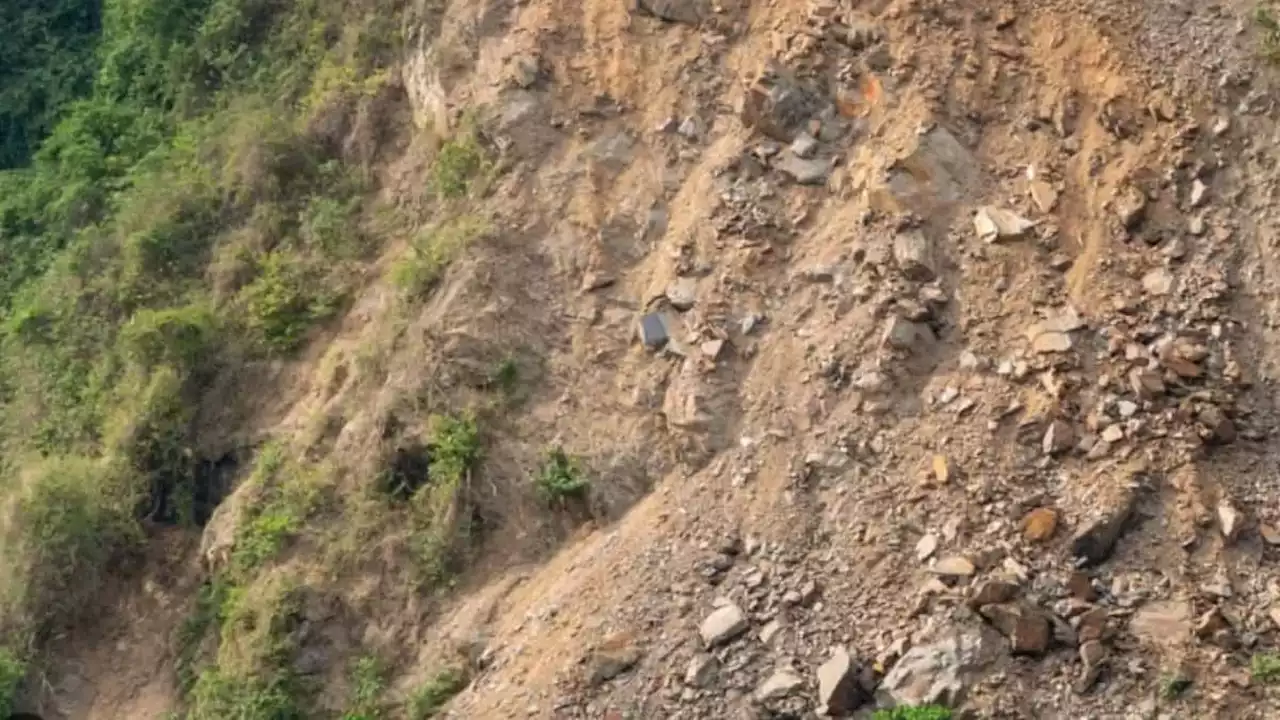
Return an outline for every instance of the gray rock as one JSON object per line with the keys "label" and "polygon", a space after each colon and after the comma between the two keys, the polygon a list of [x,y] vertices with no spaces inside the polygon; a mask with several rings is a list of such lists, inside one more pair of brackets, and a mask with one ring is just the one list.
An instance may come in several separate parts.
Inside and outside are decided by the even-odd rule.
{"label": "gray rock", "polygon": [[666,296],[672,307],[679,311],[683,312],[692,308],[696,302],[697,286],[697,278],[689,277],[680,277],[666,289]]}
{"label": "gray rock", "polygon": [[899,316],[893,316],[887,320],[882,336],[881,345],[900,350],[910,350],[918,346],[934,343],[936,339],[932,330],[926,325],[909,321]]}
{"label": "gray rock", "polygon": [[665,21],[695,25],[699,24],[706,15],[708,10],[707,3],[702,0],[632,0],[632,11],[647,14]]}
{"label": "gray rock", "polygon": [[1136,493],[1130,488],[1120,488],[1105,506],[1095,512],[1097,513],[1085,522],[1072,541],[1072,554],[1086,565],[1098,564],[1109,558],[1117,541],[1129,528],[1136,503]]}
{"label": "gray rock", "polygon": [[912,648],[905,653],[884,678],[877,692],[877,698],[882,705],[919,705],[940,704],[953,707],[961,703],[968,688],[990,661],[991,645],[981,633],[974,632],[953,632],[937,642]]}
{"label": "gray rock", "polygon": [[661,350],[671,340],[669,320],[661,313],[651,313],[642,317],[639,326],[639,335],[642,342],[648,349]]}
{"label": "gray rock", "polygon": [[788,152],[779,155],[773,162],[773,167],[794,179],[798,183],[804,185],[820,185],[825,184],[830,173],[831,167],[830,161],[821,158],[807,159],[799,157],[792,153]]}
{"label": "gray rock", "polygon": [[818,145],[817,140],[807,132],[801,131],[796,136],[790,147],[792,153],[797,157],[807,159],[813,157],[817,149]]}
{"label": "gray rock", "polygon": [[918,230],[910,230],[899,233],[894,239],[893,256],[901,273],[910,280],[925,282],[934,280],[937,276],[937,265],[933,246],[925,234]]}
{"label": "gray rock", "polygon": [[789,696],[803,686],[803,679],[792,670],[784,668],[776,671],[760,685],[756,692],[756,697],[761,701],[767,701],[780,699]]}
{"label": "gray rock", "polygon": [[820,112],[827,104],[818,94],[805,87],[777,61],[770,63],[749,89],[742,110],[742,119],[745,125],[779,142],[791,143],[809,120]]}
{"label": "gray rock", "polygon": [[742,610],[736,604],[728,604],[711,613],[703,622],[700,628],[700,635],[706,647],[713,647],[727,643],[740,635],[748,629],[749,623]]}
{"label": "gray rock", "polygon": [[685,684],[697,688],[705,688],[713,683],[719,668],[719,662],[714,656],[707,654],[698,654],[691,660],[684,677]]}
{"label": "gray rock", "polygon": [[820,711],[828,715],[843,715],[851,712],[872,699],[863,684],[860,670],[845,649],[837,648],[832,655],[817,671],[818,695]]}

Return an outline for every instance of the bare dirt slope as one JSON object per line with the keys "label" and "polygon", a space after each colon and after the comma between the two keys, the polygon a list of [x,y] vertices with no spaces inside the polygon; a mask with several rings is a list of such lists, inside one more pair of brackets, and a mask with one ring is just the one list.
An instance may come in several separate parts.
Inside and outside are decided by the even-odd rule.
{"label": "bare dirt slope", "polygon": [[[348,602],[352,636],[400,649],[402,695],[463,644],[475,650],[476,675],[445,712],[455,718],[743,718],[865,713],[878,704],[945,702],[985,718],[1274,717],[1280,696],[1249,664],[1280,645],[1280,483],[1271,389],[1277,368],[1277,128],[1268,70],[1245,6],[1112,0],[692,2],[599,0],[453,1],[407,59],[403,78],[419,124],[442,126],[475,109],[503,169],[485,206],[494,232],[459,261],[425,309],[394,332],[386,362],[371,371],[356,356],[387,333],[388,288],[373,284],[332,339],[314,351],[315,379],[281,391],[293,404],[274,432],[312,434],[316,417],[339,419],[322,452],[357,457],[409,385],[453,398],[472,372],[513,347],[540,367],[525,402],[495,429],[484,472],[497,506],[507,507],[469,581],[442,609],[413,597],[377,558],[352,575],[314,579]],[[592,523],[546,559],[576,519],[540,515],[514,490],[550,442],[583,457],[593,479]],[[155,698],[99,661],[75,677],[117,700],[70,717],[150,717]],[[643,346],[636,325],[656,312],[670,338],[659,350]],[[107,641],[128,648],[129,629]],[[331,658],[340,677],[345,644]]]}

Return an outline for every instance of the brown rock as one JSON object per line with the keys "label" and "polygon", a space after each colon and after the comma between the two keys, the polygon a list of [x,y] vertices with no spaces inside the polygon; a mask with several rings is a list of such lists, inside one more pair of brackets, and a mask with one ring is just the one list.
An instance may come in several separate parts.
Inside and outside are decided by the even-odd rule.
{"label": "brown rock", "polygon": [[1191,379],[1202,377],[1203,372],[1199,365],[1189,360],[1176,356],[1171,356],[1163,360],[1163,364],[1178,376],[1182,378]]}
{"label": "brown rock", "polygon": [[1058,518],[1057,512],[1049,508],[1037,508],[1026,515],[1022,522],[1023,532],[1025,539],[1031,542],[1044,542],[1053,536],[1057,528]]}
{"label": "brown rock", "polygon": [[1020,589],[1018,584],[1000,579],[992,579],[984,582],[977,586],[969,602],[972,607],[1006,603],[1014,599],[1017,595]]}
{"label": "brown rock", "polygon": [[1204,440],[1210,444],[1229,444],[1235,441],[1237,434],[1234,424],[1218,406],[1209,405],[1200,410],[1196,418],[1205,430]]}
{"label": "brown rock", "polygon": [[1063,420],[1057,419],[1050,423],[1043,437],[1042,448],[1046,455],[1058,455],[1068,451],[1075,446],[1076,440],[1075,434],[1070,424]]}
{"label": "brown rock", "polygon": [[1096,593],[1093,587],[1090,577],[1084,572],[1074,571],[1068,579],[1067,586],[1068,591],[1073,598],[1087,602],[1092,602],[1096,597]]}
{"label": "brown rock", "polygon": [[1010,603],[981,606],[979,613],[1010,639],[1013,654],[1043,654],[1048,648],[1052,634],[1051,624],[1047,616],[1040,610],[1026,605]]}
{"label": "brown rock", "polygon": [[1203,639],[1213,637],[1220,631],[1230,629],[1230,624],[1219,607],[1215,606],[1200,616],[1196,623],[1195,632],[1196,636]]}
{"label": "brown rock", "polygon": [[1141,398],[1150,400],[1163,395],[1166,390],[1163,380],[1158,372],[1145,369],[1134,369],[1129,374],[1130,385],[1136,394]]}
{"label": "brown rock", "polygon": [[1108,618],[1108,612],[1103,608],[1093,608],[1079,615],[1078,624],[1078,641],[1083,643],[1093,640],[1099,640],[1103,639],[1106,629]]}
{"label": "brown rock", "polygon": [[824,708],[826,715],[840,716],[851,712],[871,700],[870,694],[864,689],[859,670],[848,653],[842,648],[837,648],[832,655],[817,671],[819,708]]}
{"label": "brown rock", "polygon": [[592,685],[599,685],[620,675],[633,667],[640,660],[641,654],[631,633],[618,633],[609,637],[588,657],[589,681]]}

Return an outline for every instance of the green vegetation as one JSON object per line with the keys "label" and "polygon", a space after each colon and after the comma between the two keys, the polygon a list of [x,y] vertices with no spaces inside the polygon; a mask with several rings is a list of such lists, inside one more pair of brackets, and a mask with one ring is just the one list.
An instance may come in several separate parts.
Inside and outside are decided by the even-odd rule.
{"label": "green vegetation", "polygon": [[1259,653],[1252,656],[1250,669],[1252,678],[1256,681],[1269,684],[1280,682],[1280,653]]}
{"label": "green vegetation", "polygon": [[485,168],[487,163],[486,158],[473,129],[468,129],[444,144],[440,149],[432,168],[432,188],[440,196],[447,199],[455,199],[465,196],[472,188],[475,181]]}
{"label": "green vegetation", "polygon": [[1275,12],[1269,4],[1260,3],[1255,7],[1254,20],[1259,32],[1260,52],[1264,59],[1273,64],[1280,64],[1280,20],[1277,20]]}
{"label": "green vegetation", "polygon": [[302,708],[303,691],[292,671],[296,626],[301,593],[293,579],[274,576],[259,579],[250,585],[230,591],[222,598],[217,614],[221,622],[219,647],[214,663],[200,672],[190,692],[188,720],[221,720],[227,718],[250,720],[290,720],[307,717]]}
{"label": "green vegetation", "polygon": [[577,460],[567,455],[562,448],[554,447],[547,451],[535,481],[539,494],[549,503],[561,504],[570,500],[583,498],[590,489],[590,482],[581,469]]}
{"label": "green vegetation", "polygon": [[351,692],[350,709],[343,716],[343,720],[377,720],[384,716],[381,700],[386,685],[385,668],[377,657],[367,655],[361,657],[354,663],[351,673]]}
{"label": "green vegetation", "polygon": [[[391,207],[377,185],[376,163],[403,94],[394,87],[406,0],[296,0],[11,0],[0,9],[0,269],[0,552],[0,714],[44,642],[81,612],[119,562],[138,550],[151,523],[193,526],[207,509],[197,429],[211,403],[238,402],[225,383],[246,363],[293,354],[342,311],[389,240],[403,231],[414,248],[392,273],[411,299],[422,300],[466,246],[489,229],[461,203],[482,191],[492,165],[473,126],[442,142],[421,197]],[[290,668],[298,599],[288,553],[326,508],[335,473],[269,444],[257,458],[226,566],[206,584],[178,636],[176,672],[189,704],[188,719],[274,720],[313,715]],[[481,443],[474,418],[439,418],[431,427],[428,477],[396,510],[429,582],[447,581],[458,542],[471,531],[467,495]],[[356,667],[352,718],[380,717],[381,668]],[[423,213],[438,213],[424,231]]]}
{"label": "green vegetation", "polygon": [[0,46],[0,169],[20,167],[26,164],[35,148],[52,130],[63,107],[89,93],[93,82],[93,57],[101,24],[101,4],[82,0],[11,0],[0,6],[0,34],[5,40]]}
{"label": "green vegetation", "polygon": [[511,395],[515,393],[520,378],[519,367],[514,357],[508,355],[495,365],[490,377],[490,385],[506,395]]}
{"label": "green vegetation", "polygon": [[1191,687],[1193,681],[1180,674],[1172,673],[1168,673],[1161,676],[1159,683],[1159,696],[1166,701],[1172,701],[1179,697]]}
{"label": "green vegetation", "polygon": [[901,706],[890,709],[877,710],[873,715],[873,720],[950,720],[953,716],[952,711],[946,707],[934,705],[926,706]]}
{"label": "green vegetation", "polygon": [[26,666],[10,648],[0,647],[0,717],[7,717],[12,710],[14,697],[26,673]]}
{"label": "green vegetation", "polygon": [[474,416],[448,417],[440,416],[432,419],[429,446],[431,455],[427,483],[415,491],[410,508],[413,531],[410,545],[420,567],[423,585],[436,586],[446,584],[452,577],[454,554],[458,540],[470,535],[469,518],[465,503],[471,472],[480,459],[481,449],[479,430]]}
{"label": "green vegetation", "polygon": [[408,717],[412,720],[427,720],[437,715],[451,698],[466,688],[469,681],[465,672],[456,668],[447,668],[440,671],[412,694],[408,703]]}
{"label": "green vegetation", "polygon": [[198,677],[196,666],[198,662],[202,644],[210,631],[218,626],[223,619],[221,615],[228,598],[230,587],[222,578],[214,578],[202,586],[198,594],[195,606],[190,614],[183,622],[178,631],[178,649],[175,671],[178,681],[178,687],[185,693],[191,691]]}
{"label": "green vegetation", "polygon": [[417,234],[406,255],[391,268],[391,280],[410,300],[421,297],[433,288],[449,265],[474,241],[488,232],[488,225],[483,219],[468,215],[453,218],[437,226],[427,228]]}

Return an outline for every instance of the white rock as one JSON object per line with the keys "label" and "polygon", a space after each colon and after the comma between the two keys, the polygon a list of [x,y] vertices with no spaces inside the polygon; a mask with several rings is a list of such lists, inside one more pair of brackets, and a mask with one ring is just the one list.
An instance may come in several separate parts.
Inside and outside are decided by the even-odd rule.
{"label": "white rock", "polygon": [[974,217],[974,227],[979,238],[988,242],[995,242],[1014,239],[1021,236],[1033,227],[1034,223],[1011,211],[991,206],[983,206],[978,209]]}

